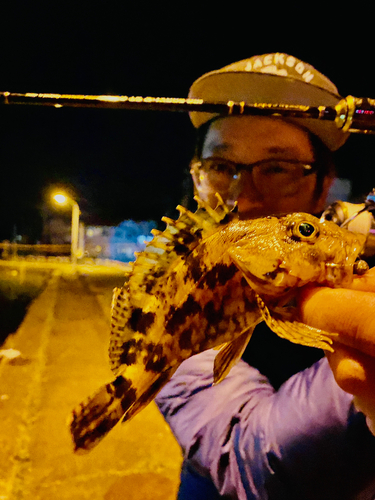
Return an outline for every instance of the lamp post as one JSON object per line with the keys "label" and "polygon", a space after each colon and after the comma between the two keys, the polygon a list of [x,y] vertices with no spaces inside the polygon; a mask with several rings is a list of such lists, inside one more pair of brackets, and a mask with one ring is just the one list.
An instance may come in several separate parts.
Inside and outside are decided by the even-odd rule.
{"label": "lamp post", "polygon": [[61,193],[58,193],[53,196],[53,198],[56,202],[62,205],[68,204],[69,203],[72,207],[71,232],[71,261],[74,266],[77,262],[78,247],[79,231],[79,218],[80,212],[78,203],[74,200],[67,196]]}

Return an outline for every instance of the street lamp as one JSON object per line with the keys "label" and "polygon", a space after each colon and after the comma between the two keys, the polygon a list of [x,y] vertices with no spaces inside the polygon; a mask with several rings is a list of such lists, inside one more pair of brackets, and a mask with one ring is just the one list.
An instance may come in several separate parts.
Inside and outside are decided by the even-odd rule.
{"label": "street lamp", "polygon": [[80,212],[78,203],[76,201],[62,193],[57,193],[52,197],[56,202],[62,205],[70,204],[72,207],[71,232],[71,261],[74,266],[77,262],[78,247],[79,231],[79,216]]}

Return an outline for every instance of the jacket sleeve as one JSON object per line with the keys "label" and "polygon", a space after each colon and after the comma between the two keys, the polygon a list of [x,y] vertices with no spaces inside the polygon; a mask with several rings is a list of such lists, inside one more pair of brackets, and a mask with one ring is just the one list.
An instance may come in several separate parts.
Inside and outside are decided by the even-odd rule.
{"label": "jacket sleeve", "polygon": [[375,439],[367,429],[363,415],[354,409],[351,396],[340,389],[335,382],[325,357],[308,369],[296,374],[275,391],[266,378],[255,369],[241,360],[220,384],[212,385],[213,361],[217,351],[206,351],[187,360],[181,365],[172,379],[157,396],[157,403],[183,450],[186,463],[204,477],[210,477],[218,491],[229,498],[250,499],[340,499],[350,498],[375,477]]}

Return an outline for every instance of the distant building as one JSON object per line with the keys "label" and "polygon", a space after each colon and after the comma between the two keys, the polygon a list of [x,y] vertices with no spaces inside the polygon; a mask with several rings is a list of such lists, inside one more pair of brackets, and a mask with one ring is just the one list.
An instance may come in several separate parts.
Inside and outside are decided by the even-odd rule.
{"label": "distant building", "polygon": [[85,229],[85,235],[84,256],[95,258],[104,258],[126,262],[135,260],[134,252],[142,251],[145,247],[145,242],[152,240],[151,230],[157,226],[154,221],[148,221],[136,222],[132,220],[127,220],[115,227],[109,226],[87,226]]}
{"label": "distant building", "polygon": [[[80,221],[78,257],[84,257],[117,260],[123,262],[129,262],[135,260],[134,252],[142,251],[145,247],[145,242],[152,239],[151,230],[156,227],[155,221],[144,221],[138,222],[131,220],[125,220],[117,226],[86,226]],[[44,222],[43,243],[54,244],[71,244],[71,219],[53,215],[45,218]]]}
{"label": "distant building", "polygon": [[111,258],[109,244],[109,240],[113,233],[116,228],[109,226],[87,226],[85,229],[85,236],[84,255],[89,257],[96,258]]}

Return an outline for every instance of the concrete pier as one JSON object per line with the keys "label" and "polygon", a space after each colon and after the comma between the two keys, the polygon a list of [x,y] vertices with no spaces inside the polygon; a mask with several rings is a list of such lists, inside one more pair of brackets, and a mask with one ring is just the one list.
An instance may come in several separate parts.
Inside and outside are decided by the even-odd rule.
{"label": "concrete pier", "polygon": [[15,334],[9,336],[1,349],[16,349],[22,354],[12,359],[0,358],[0,500],[64,500],[142,500],[175,500],[179,481],[179,471],[182,458],[180,449],[154,403],[149,406],[128,423],[119,425],[92,451],[83,455],[74,454],[67,421],[73,408],[100,386],[113,378],[109,368],[107,352],[109,333],[109,312],[113,287],[123,284],[123,275],[113,270],[60,266],[56,266],[46,288],[31,305],[23,322]]}

